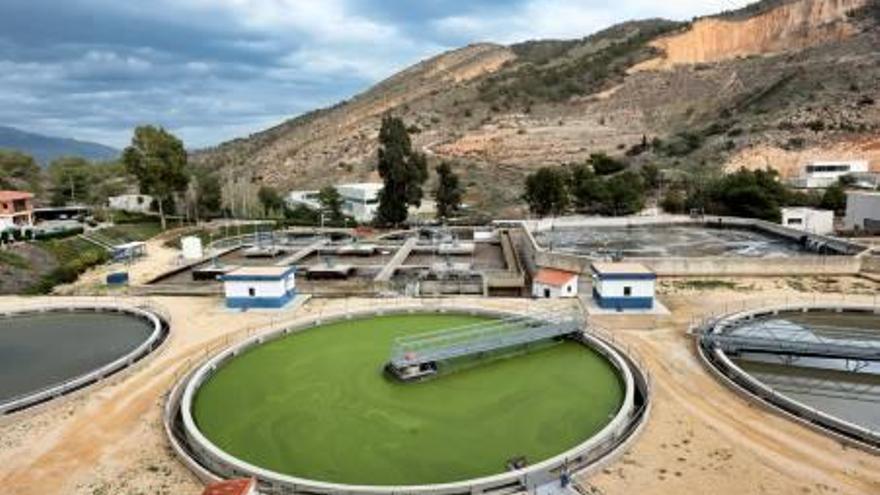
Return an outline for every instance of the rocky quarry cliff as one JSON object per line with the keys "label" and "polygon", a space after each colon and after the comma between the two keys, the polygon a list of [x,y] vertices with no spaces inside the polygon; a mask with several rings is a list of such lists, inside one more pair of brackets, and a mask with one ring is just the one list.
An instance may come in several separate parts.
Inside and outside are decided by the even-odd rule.
{"label": "rocky quarry cliff", "polygon": [[218,168],[230,176],[246,177],[282,188],[312,188],[336,182],[375,178],[375,153],[380,117],[388,111],[406,119],[416,143],[434,160],[451,160],[468,188],[467,202],[494,214],[515,214],[521,208],[520,188],[524,175],[539,166],[579,161],[596,152],[627,156],[634,164],[653,163],[669,169],[693,170],[772,166],[791,175],[808,159],[867,158],[880,169],[880,0],[766,0],[743,9],[685,23],[655,19],[625,23],[577,40],[531,41],[510,46],[475,44],[423,61],[335,107],[312,112],[255,135],[194,153],[193,160]]}

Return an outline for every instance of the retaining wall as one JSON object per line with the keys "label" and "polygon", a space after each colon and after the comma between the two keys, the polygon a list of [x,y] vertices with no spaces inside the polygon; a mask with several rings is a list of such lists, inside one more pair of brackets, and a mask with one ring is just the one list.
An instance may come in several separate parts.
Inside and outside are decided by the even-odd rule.
{"label": "retaining wall", "polygon": [[837,438],[875,453],[880,452],[880,432],[868,429],[829,414],[790,398],[755,378],[737,365],[719,348],[706,345],[701,337],[706,334],[723,333],[727,328],[755,318],[787,312],[829,311],[840,312],[849,311],[880,314],[880,307],[857,305],[797,304],[743,311],[720,317],[702,328],[693,328],[698,338],[697,347],[703,362],[739,392],[747,396],[761,401],[787,416]]}
{"label": "retaining wall", "polygon": [[66,304],[43,305],[32,307],[22,307],[10,310],[0,310],[0,318],[28,314],[34,314],[50,312],[105,312],[126,313],[146,320],[152,324],[153,330],[146,340],[130,352],[99,368],[49,387],[0,403],[0,415],[11,414],[65,395],[100,381],[130,366],[156,349],[166,339],[169,329],[167,318],[161,318],[153,311],[138,307],[112,303],[64,303]]}
{"label": "retaining wall", "polygon": [[[172,390],[165,412],[166,429],[174,449],[198,476],[207,481],[220,477],[254,476],[258,479],[261,493],[339,493],[373,495],[388,495],[401,493],[446,495],[478,493],[510,493],[524,489],[532,490],[539,485],[558,478],[563,471],[572,472],[594,467],[611,453],[618,455],[640,429],[650,410],[647,395],[650,384],[642,368],[634,368],[632,362],[606,341],[586,332],[582,335],[584,341],[608,358],[621,374],[626,390],[623,405],[615,418],[598,433],[573,449],[523,469],[462,482],[415,486],[355,486],[309,480],[277,473],[246,463],[227,454],[212,444],[197,428],[191,414],[191,407],[195,392],[219,367],[244,350],[298,331],[334,321],[404,312],[411,313],[432,311],[422,307],[416,307],[343,314],[317,319],[295,326],[270,329],[225,350],[210,359]],[[505,317],[511,314],[479,308],[463,307],[444,307],[433,311],[479,314],[495,317]],[[641,407],[634,406],[638,397]]]}
{"label": "retaining wall", "polygon": [[627,260],[644,264],[660,276],[784,276],[807,275],[854,275],[860,272],[867,257],[854,256],[865,251],[866,247],[846,240],[811,234],[761,220],[726,217],[706,217],[701,219],[679,216],[661,216],[654,217],[590,218],[580,217],[545,220],[525,221],[521,223],[524,232],[521,249],[533,258],[535,267],[545,267],[580,273],[589,273],[590,264],[595,260],[586,256],[558,251],[552,252],[537,243],[532,232],[559,228],[619,227],[655,225],[700,225],[715,226],[719,225],[762,230],[800,243],[805,237],[813,243],[817,243],[844,254],[836,255],[808,255],[789,257],[757,258],[741,257],[687,257],[631,258]]}

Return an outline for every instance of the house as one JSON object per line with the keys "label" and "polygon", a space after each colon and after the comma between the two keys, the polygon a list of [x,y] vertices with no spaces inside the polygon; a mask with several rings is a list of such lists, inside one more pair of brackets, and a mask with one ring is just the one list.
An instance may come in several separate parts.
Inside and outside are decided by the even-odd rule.
{"label": "house", "polygon": [[540,268],[533,278],[532,287],[532,296],[536,298],[569,298],[576,297],[578,293],[578,288],[579,276],[577,273],[547,268]]}
{"label": "house", "polygon": [[811,208],[797,207],[792,208],[784,208],[781,210],[782,214],[782,219],[781,224],[787,227],[814,234],[825,235],[833,233],[834,229],[834,212],[829,210],[820,210]]}
{"label": "house", "polygon": [[154,200],[153,196],[142,194],[122,194],[124,195],[113,196],[108,198],[108,207],[111,209],[135,213],[150,213]]}
{"label": "house", "polygon": [[341,196],[343,201],[343,205],[342,209],[344,214],[353,217],[357,222],[362,223],[369,222],[373,220],[378,209],[379,201],[379,195],[384,186],[383,183],[355,183],[351,184],[343,184],[335,187]]}
{"label": "house", "polygon": [[301,206],[314,210],[318,210],[322,208],[319,198],[319,191],[315,190],[304,190],[300,191],[290,191],[285,199],[286,206],[291,209]]}
{"label": "house", "polygon": [[33,194],[29,192],[6,190],[0,191],[0,231],[10,228],[20,228],[32,226],[34,221],[33,210]]}
{"label": "house", "polygon": [[845,230],[875,234],[880,233],[880,192],[856,191],[851,191],[847,193],[847,206],[844,222]]}
{"label": "house", "polygon": [[859,174],[869,172],[869,165],[867,160],[851,160],[849,161],[816,161],[808,163],[805,167],[801,176],[793,180],[791,184],[796,187],[809,189],[820,188],[826,188],[837,182],[841,177],[852,174]]}
{"label": "house", "polygon": [[295,288],[295,275],[296,267],[290,266],[244,266],[231,271],[221,277],[224,287],[226,307],[236,309],[265,308],[281,308],[294,299],[296,293]]}
{"label": "house", "polygon": [[597,305],[603,309],[613,309],[618,311],[638,309],[652,309],[654,306],[656,275],[644,265],[636,263],[596,262],[591,265],[592,275],[593,297]]}
{"label": "house", "polygon": [[246,478],[242,479],[234,479],[211,484],[206,487],[201,495],[257,495],[256,482],[253,478]]}

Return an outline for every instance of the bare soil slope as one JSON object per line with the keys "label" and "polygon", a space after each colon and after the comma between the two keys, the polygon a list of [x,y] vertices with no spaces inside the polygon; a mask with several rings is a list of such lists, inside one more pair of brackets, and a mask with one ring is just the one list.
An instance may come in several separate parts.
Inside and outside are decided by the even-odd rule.
{"label": "bare soil slope", "polygon": [[[765,0],[742,10],[683,24],[656,19],[622,24],[579,40],[532,41],[507,47],[489,44],[472,45],[417,64],[334,108],[314,112],[259,134],[194,154],[194,159],[283,188],[312,188],[340,181],[374,179],[376,138],[382,113],[391,112],[404,118],[412,130],[416,145],[425,149],[433,160],[453,160],[469,191],[465,201],[487,212],[504,215],[518,212],[522,178],[538,166],[584,160],[592,153],[628,154],[636,164],[651,162],[670,168],[723,170],[730,165],[796,167],[809,158],[865,158],[877,162],[876,152],[862,154],[857,145],[880,131],[880,28],[879,0]],[[657,146],[640,147],[644,139]],[[841,149],[854,151],[839,157]]]}

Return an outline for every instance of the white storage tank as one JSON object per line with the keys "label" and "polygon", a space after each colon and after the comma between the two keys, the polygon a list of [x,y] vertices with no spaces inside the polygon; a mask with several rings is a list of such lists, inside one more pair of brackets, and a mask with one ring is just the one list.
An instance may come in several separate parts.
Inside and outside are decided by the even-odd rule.
{"label": "white storage tank", "polygon": [[198,236],[188,236],[181,239],[181,247],[184,259],[191,260],[195,260],[202,259],[204,256],[202,241]]}

